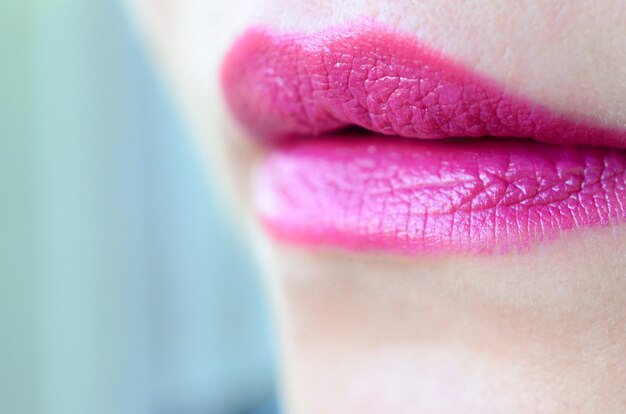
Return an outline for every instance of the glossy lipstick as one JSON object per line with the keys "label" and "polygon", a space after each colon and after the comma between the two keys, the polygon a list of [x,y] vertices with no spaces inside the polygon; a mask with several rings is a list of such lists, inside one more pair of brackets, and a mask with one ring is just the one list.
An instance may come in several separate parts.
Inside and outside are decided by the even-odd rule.
{"label": "glossy lipstick", "polygon": [[308,245],[332,244],[353,249],[384,250],[410,254],[425,252],[504,252],[529,246],[529,242],[554,238],[563,230],[586,226],[616,224],[626,216],[626,158],[623,151],[511,141],[506,143],[491,141],[464,143],[396,141],[350,137],[325,140],[314,140],[284,147],[270,154],[262,169],[258,185],[258,208],[271,233],[282,239]]}
{"label": "glossy lipstick", "polygon": [[[271,149],[258,175],[257,202],[261,219],[272,234],[288,242],[415,254],[430,252],[494,252],[525,248],[535,241],[556,238],[562,231],[582,227],[616,224],[626,219],[626,152],[626,131],[601,127],[586,120],[569,118],[522,97],[510,95],[494,82],[469,71],[408,36],[376,24],[349,24],[310,35],[275,33],[267,29],[252,29],[242,36],[227,55],[221,76],[227,103],[238,120]],[[349,126],[359,126],[375,134],[334,134]],[[427,141],[407,138],[437,139],[456,138],[452,140]]]}

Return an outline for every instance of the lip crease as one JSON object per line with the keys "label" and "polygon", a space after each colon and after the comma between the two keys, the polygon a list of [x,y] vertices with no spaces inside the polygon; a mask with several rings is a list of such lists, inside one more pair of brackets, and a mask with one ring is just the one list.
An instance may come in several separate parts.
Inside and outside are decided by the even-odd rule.
{"label": "lip crease", "polygon": [[[372,22],[367,24],[351,23],[308,35],[276,32],[266,28],[251,28],[232,46],[222,66],[222,84],[226,102],[237,119],[270,150],[257,175],[256,198],[259,215],[269,232],[283,241],[312,246],[324,245],[356,250],[378,250],[407,254],[464,252],[490,253],[524,249],[538,241],[556,238],[564,231],[584,227],[615,225],[626,220],[626,148],[626,130],[602,127],[586,120],[569,118],[520,96],[510,95],[496,83],[466,69],[408,35]],[[360,126],[375,135],[335,133],[349,126]]]}

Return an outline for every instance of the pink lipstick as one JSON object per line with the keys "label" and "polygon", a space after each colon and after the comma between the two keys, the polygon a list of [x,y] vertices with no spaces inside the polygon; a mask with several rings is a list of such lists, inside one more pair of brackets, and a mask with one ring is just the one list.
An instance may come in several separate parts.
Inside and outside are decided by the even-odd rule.
{"label": "pink lipstick", "polygon": [[412,254],[423,252],[507,252],[513,249],[527,247],[529,242],[554,238],[562,231],[577,227],[617,223],[626,216],[626,157],[622,151],[570,146],[561,146],[520,141],[502,142],[490,141],[459,143],[342,137],[328,140],[313,140],[284,147],[270,154],[262,169],[258,185],[258,206],[262,217],[274,235],[292,242],[311,245],[331,244],[358,250],[384,250]]}
{"label": "pink lipstick", "polygon": [[[256,199],[261,219],[272,234],[285,241],[305,245],[321,245],[360,250],[380,250],[406,254],[466,252],[505,252],[528,247],[534,242],[549,239],[576,228],[618,224],[626,219],[626,151],[626,131],[602,127],[579,117],[574,119],[518,96],[511,95],[494,82],[468,70],[407,35],[370,23],[343,26],[308,35],[273,32],[266,28],[249,30],[235,44],[225,59],[221,78],[226,100],[235,117],[270,150],[259,171]],[[362,134],[336,132],[354,125],[371,132]]]}

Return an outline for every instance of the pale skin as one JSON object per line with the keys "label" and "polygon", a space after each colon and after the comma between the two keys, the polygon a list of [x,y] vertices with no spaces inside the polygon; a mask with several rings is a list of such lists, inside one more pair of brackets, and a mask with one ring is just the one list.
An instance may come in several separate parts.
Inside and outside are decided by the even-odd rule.
{"label": "pale skin", "polygon": [[617,0],[443,2],[439,0],[347,1],[230,0],[128,0],[194,130],[200,149],[220,179],[219,183],[257,249],[273,300],[281,348],[283,396],[288,414],[333,413],[626,413],[626,227],[598,228],[564,234],[556,241],[539,244],[524,253],[490,256],[403,257],[370,253],[351,253],[332,248],[313,250],[284,245],[265,235],[256,222],[251,205],[249,184],[262,150],[245,137],[223,109],[216,72],[226,47],[246,27],[262,24],[304,32],[368,16],[415,35],[471,69],[487,75],[511,90],[562,112],[616,128],[626,128],[626,2]]}

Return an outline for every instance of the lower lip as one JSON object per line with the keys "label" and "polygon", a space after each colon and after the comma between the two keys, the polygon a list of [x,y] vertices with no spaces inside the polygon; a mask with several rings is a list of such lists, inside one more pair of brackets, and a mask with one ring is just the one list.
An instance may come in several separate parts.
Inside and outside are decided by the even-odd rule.
{"label": "lower lip", "polygon": [[583,227],[606,226],[626,220],[626,152],[612,149],[555,145],[516,140],[492,140],[471,142],[421,141],[373,137],[336,136],[296,142],[274,148],[261,167],[257,185],[256,201],[262,220],[271,234],[287,242],[311,246],[335,246],[352,250],[372,250],[408,254],[451,253],[502,253],[525,249],[538,241],[554,239],[563,232]]}

